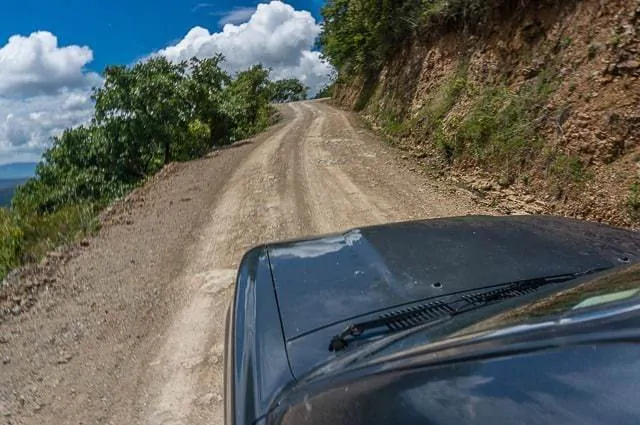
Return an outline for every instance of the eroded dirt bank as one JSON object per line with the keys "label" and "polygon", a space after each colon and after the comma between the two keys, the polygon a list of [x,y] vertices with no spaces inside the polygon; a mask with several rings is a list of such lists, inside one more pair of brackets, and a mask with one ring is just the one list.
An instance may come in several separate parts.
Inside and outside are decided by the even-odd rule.
{"label": "eroded dirt bank", "polygon": [[336,98],[343,106],[360,108],[373,125],[404,148],[437,176],[473,188],[485,204],[505,212],[549,213],[636,227],[640,224],[640,6],[638,0],[523,1],[496,0],[487,3],[489,12],[472,22],[462,21],[454,25],[448,19],[426,31],[416,30],[416,34],[396,51],[378,75],[367,83],[361,78],[353,78],[337,86]]}

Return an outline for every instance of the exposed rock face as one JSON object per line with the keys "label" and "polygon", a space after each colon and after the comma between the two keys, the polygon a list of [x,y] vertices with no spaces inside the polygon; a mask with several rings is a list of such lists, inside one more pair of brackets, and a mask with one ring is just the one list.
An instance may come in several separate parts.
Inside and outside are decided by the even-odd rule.
{"label": "exposed rock face", "polygon": [[500,86],[513,93],[543,77],[550,82],[551,90],[535,119],[536,132],[543,141],[515,172],[511,171],[506,184],[479,190],[499,202],[508,198],[528,199],[532,196],[544,203],[543,211],[630,226],[636,225],[640,216],[639,172],[640,163],[640,4],[637,0],[586,0],[578,2],[547,1],[535,3],[525,9],[493,16],[487,26],[473,34],[465,33],[461,28],[444,30],[438,37],[421,36],[421,40],[408,41],[387,64],[371,88],[361,79],[337,87],[335,100],[347,107],[359,107],[366,118],[383,131],[389,116],[399,117],[403,130],[388,134],[395,142],[423,157],[425,163],[445,177],[451,177],[477,189],[477,179],[497,182],[506,178],[503,164],[476,160],[472,157],[445,158],[432,133],[434,123],[419,119],[421,110],[439,99],[433,97],[459,75],[461,66],[465,66],[464,81],[466,90],[455,102],[438,125],[444,134],[454,131],[479,99],[477,93],[487,88]]}

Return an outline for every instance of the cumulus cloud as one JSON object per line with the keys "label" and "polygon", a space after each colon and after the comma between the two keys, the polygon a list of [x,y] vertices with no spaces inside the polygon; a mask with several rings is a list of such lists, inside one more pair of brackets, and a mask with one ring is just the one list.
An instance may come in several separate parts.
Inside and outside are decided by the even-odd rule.
{"label": "cumulus cloud", "polygon": [[322,60],[319,53],[312,50],[315,42],[322,28],[308,11],[298,11],[289,5],[279,1],[259,4],[247,22],[237,25],[230,23],[226,24],[221,32],[213,33],[202,27],[193,27],[181,41],[156,53],[175,61],[185,60],[195,56],[200,58],[213,56],[221,52],[225,58],[224,67],[231,73],[245,69],[252,65],[260,63],[273,69],[272,78],[296,77],[310,87],[313,94],[327,82],[332,71],[332,67]]}
{"label": "cumulus cloud", "polygon": [[39,31],[27,36],[15,35],[9,38],[7,44],[0,48],[0,96],[10,96],[21,97],[56,93],[62,89],[75,88],[87,88],[99,82],[99,77],[94,73],[88,73],[83,70],[84,66],[93,60],[93,53],[88,47],[74,46],[59,47],[57,38],[49,32]]}
{"label": "cumulus cloud", "polygon": [[88,47],[74,46],[58,46],[57,38],[52,33],[41,31],[27,36],[13,35],[4,46],[0,46],[0,163],[38,160],[42,152],[49,143],[51,137],[60,134],[64,129],[88,122],[93,112],[93,104],[90,98],[91,87],[101,84],[101,79],[97,74],[85,71],[84,67],[93,59],[93,52]]}
{"label": "cumulus cloud", "polygon": [[[73,127],[90,121],[94,106],[90,98],[91,87],[102,85],[101,76],[84,68],[93,60],[93,52],[89,47],[76,45],[60,46],[55,35],[44,30],[27,35],[13,35],[4,45],[0,45],[0,163],[38,160],[42,151],[49,145],[50,138],[59,134],[66,128]],[[233,9],[221,19],[226,23],[221,32],[213,33],[202,27],[195,27],[179,42],[156,53],[176,61],[196,57],[210,57],[221,52],[226,58],[224,65],[229,72],[234,73],[259,63],[272,69],[272,79],[297,77],[311,88],[312,95],[327,82],[333,70],[312,47],[322,28],[308,11],[298,11],[279,0],[266,4],[261,4],[254,9]],[[206,9],[210,3],[201,3],[194,9]]]}
{"label": "cumulus cloud", "polygon": [[77,90],[63,92],[52,95],[43,95],[22,99],[0,99],[0,163],[27,160],[38,160],[43,150],[48,146],[51,137],[61,134],[63,130],[89,121],[93,112],[93,106],[88,92]]}

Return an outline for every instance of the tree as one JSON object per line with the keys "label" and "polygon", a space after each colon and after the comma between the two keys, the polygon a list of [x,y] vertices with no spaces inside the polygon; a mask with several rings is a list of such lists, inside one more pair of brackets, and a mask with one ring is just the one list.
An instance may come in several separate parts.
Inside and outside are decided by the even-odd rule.
{"label": "tree", "polygon": [[295,78],[291,78],[287,79],[283,79],[275,81],[270,84],[270,101],[278,103],[303,100],[307,98],[308,87],[307,87],[299,80]]}
{"label": "tree", "polygon": [[234,128],[231,131],[232,141],[238,140],[248,136],[260,130],[266,126],[268,121],[268,103],[270,95],[270,84],[268,78],[270,70],[260,65],[256,65],[246,70],[238,73],[228,87],[224,90],[224,101],[223,109],[235,124]]}
{"label": "tree", "polygon": [[212,146],[225,144],[249,136],[265,127],[268,123],[270,91],[269,70],[259,65],[238,73],[234,80],[220,67],[223,57],[218,55],[207,59],[193,59],[188,62],[173,63],[162,57],[154,58],[131,67],[113,66],[106,68],[104,86],[94,90],[95,114],[90,125],[65,130],[60,136],[53,139],[51,148],[43,154],[43,160],[36,170],[36,177],[18,189],[12,201],[12,209],[21,215],[48,215],[70,205],[102,203],[119,196],[170,161],[187,160],[201,156],[210,150]]}
{"label": "tree", "polygon": [[[189,61],[190,77],[187,81],[187,93],[190,106],[195,117],[199,122],[207,124],[210,141],[209,147],[229,143],[229,130],[234,124],[223,108],[225,89],[231,82],[231,77],[221,68],[220,63],[225,59],[219,54],[211,58],[202,59],[194,58]],[[201,133],[205,131],[201,126],[200,128]],[[199,125],[194,123],[191,127]]]}
{"label": "tree", "polygon": [[322,10],[324,19],[323,31],[320,37],[320,43],[324,56],[338,69],[343,73],[349,74],[354,73],[364,74],[377,71],[384,61],[393,50],[398,48],[398,44],[403,41],[413,26],[425,3],[433,2],[433,0],[328,0]]}
{"label": "tree", "polygon": [[[95,109],[95,121],[97,125],[103,127],[111,143],[111,155],[117,157],[122,168],[132,175],[141,177],[171,161],[171,143],[180,139],[188,132],[189,112],[186,107],[187,97],[184,84],[186,77],[186,62],[173,64],[163,57],[157,57],[129,68],[120,66],[108,67],[105,71],[104,86],[94,91]],[[158,152],[162,155],[162,162],[157,164]]]}

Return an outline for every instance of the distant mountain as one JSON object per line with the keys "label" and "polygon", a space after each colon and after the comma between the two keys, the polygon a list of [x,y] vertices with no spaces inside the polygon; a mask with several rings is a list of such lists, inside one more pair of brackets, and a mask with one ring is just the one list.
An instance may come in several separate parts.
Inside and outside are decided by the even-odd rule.
{"label": "distant mountain", "polygon": [[29,178],[34,176],[37,163],[10,163],[8,164],[0,165],[0,180],[20,179],[24,179]]}
{"label": "distant mountain", "polygon": [[15,191],[16,187],[24,183],[29,178],[23,178],[19,179],[0,179],[0,207],[4,207],[9,206],[12,198]]}

